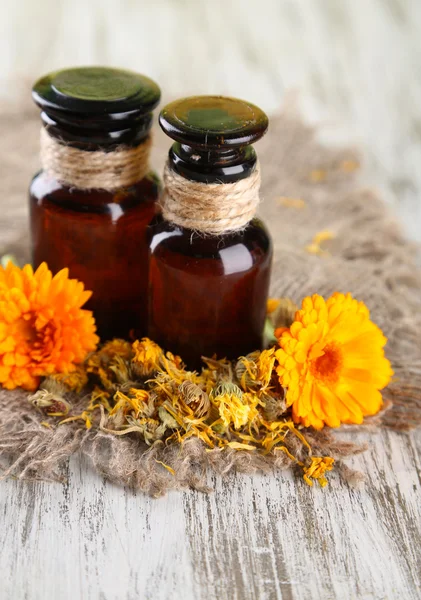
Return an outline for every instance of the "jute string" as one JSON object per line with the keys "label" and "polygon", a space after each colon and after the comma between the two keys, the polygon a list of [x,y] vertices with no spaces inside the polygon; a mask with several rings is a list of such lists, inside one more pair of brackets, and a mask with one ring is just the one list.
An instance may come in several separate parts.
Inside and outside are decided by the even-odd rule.
{"label": "jute string", "polygon": [[[393,407],[366,421],[362,428],[347,426],[341,428],[342,434],[366,430],[365,440],[371,442],[368,433],[384,427],[402,431],[421,424],[421,271],[417,269],[414,245],[406,240],[382,199],[365,187],[361,169],[349,169],[351,164],[358,166],[359,153],[351,148],[321,146],[318,140],[319,131],[308,126],[291,108],[271,120],[270,132],[259,144],[259,154],[264,170],[262,189],[266,201],[260,205],[259,213],[270,229],[274,245],[274,260],[270,295],[291,297],[296,303],[306,295],[317,292],[327,297],[335,291],[350,292],[369,307],[373,319],[389,338],[386,351],[396,373],[393,383],[384,392],[385,402]],[[246,451],[213,449],[209,452],[198,439],[190,439],[182,446],[160,443],[149,449],[136,434],[117,437],[94,428],[87,432],[83,422],[44,427],[45,415],[29,405],[26,392],[0,390],[0,477],[10,475],[19,478],[59,478],[70,456],[78,453],[88,457],[96,470],[116,483],[128,485],[152,495],[159,495],[169,489],[187,486],[205,489],[207,470],[223,475],[236,471],[250,473],[291,468],[291,462],[285,454],[264,456]],[[0,178],[3,186],[0,198],[0,253],[12,252],[22,264],[29,260],[27,213],[25,209],[27,183],[38,167],[39,114],[33,108],[14,110],[3,108],[0,112]],[[334,457],[343,477],[350,483],[357,483],[361,476],[342,462],[346,457],[364,449],[326,429],[321,431],[305,431],[314,455]],[[329,229],[335,236],[327,243],[324,255],[310,254],[305,249],[315,234]],[[167,152],[167,140],[157,132],[154,149],[158,170],[164,163]],[[302,199],[302,206],[288,205],[287,199]],[[75,415],[87,405],[83,401],[79,407],[76,400],[73,408]],[[174,476],[163,467],[162,462],[174,468]],[[301,450],[299,446],[290,450],[299,458]],[[317,183],[312,176],[315,171],[319,176]]]}
{"label": "jute string", "polygon": [[99,151],[87,151],[76,148],[62,142],[50,135],[46,129],[41,128],[41,158],[42,168],[55,179],[68,185],[83,189],[97,189],[112,190],[133,185],[144,177],[149,170],[149,158],[151,143],[150,136],[137,146],[133,147],[122,145],[109,152]]}
{"label": "jute string", "polygon": [[164,171],[164,190],[161,201],[163,215],[166,220],[180,226],[203,233],[217,235],[244,228],[255,215],[259,202],[259,192],[261,179],[259,162],[249,177],[233,183],[216,183],[208,184],[190,180],[176,173],[167,162]]}

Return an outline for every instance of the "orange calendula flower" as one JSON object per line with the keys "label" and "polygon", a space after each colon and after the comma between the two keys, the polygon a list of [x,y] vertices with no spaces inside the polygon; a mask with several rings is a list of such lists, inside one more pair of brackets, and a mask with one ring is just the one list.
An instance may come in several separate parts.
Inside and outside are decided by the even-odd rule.
{"label": "orange calendula flower", "polygon": [[363,302],[359,302],[350,295],[336,293],[326,301],[320,295],[305,298],[302,303],[302,309],[297,311],[294,322],[288,330],[283,332],[279,339],[280,348],[275,352],[278,362],[277,371],[281,384],[287,388],[286,398],[288,406],[292,406],[293,421],[319,429],[324,426],[337,427],[342,423],[360,424],[365,416],[376,414],[382,406],[381,390],[389,383],[393,373],[390,363],[385,357],[383,348],[387,341],[381,330],[371,321],[369,311]]}
{"label": "orange calendula flower", "polygon": [[82,283],[68,278],[68,269],[64,269],[53,277],[45,262],[34,272],[31,266],[27,265],[22,269],[9,262],[5,268],[0,267],[0,384],[9,390],[19,387],[29,390],[35,390],[39,384],[40,377],[56,373],[65,373],[75,370],[75,364],[83,361],[89,351],[94,350],[98,342],[94,318],[91,312],[81,309],[91,295],[90,291],[85,291]]}

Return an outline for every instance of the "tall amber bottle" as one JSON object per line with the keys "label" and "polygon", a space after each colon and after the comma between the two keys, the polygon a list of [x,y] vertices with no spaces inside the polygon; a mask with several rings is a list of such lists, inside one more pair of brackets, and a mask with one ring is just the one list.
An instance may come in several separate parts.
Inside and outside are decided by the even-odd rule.
{"label": "tall amber bottle", "polygon": [[166,106],[160,114],[160,127],[177,142],[171,147],[164,177],[163,212],[155,217],[150,227],[149,336],[167,349],[180,355],[192,369],[200,366],[202,355],[234,358],[261,347],[272,256],[272,244],[264,224],[253,216],[259,183],[256,154],[250,144],[263,136],[269,124],[266,115],[254,105],[232,98],[205,96],[179,100]]}
{"label": "tall amber bottle", "polygon": [[69,268],[70,276],[80,280],[94,293],[86,308],[93,310],[101,338],[141,336],[147,332],[147,227],[155,214],[160,182],[148,165],[152,111],[160,100],[160,88],[149,78],[128,71],[98,67],[86,67],[53,72],[36,82],[33,89],[33,100],[42,108],[41,156],[43,168],[34,178],[30,187],[30,210],[33,262],[35,267],[45,260],[54,273],[65,267]]}

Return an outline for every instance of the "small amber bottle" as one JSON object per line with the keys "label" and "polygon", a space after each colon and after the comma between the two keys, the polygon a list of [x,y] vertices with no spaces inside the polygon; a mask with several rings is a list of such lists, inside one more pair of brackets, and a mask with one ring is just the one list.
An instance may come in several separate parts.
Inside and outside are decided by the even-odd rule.
{"label": "small amber bottle", "polygon": [[150,170],[148,161],[152,112],[160,100],[160,88],[149,78],[128,71],[98,67],[89,67],[64,70],[49,74],[36,82],[33,89],[34,102],[42,108],[41,155],[42,169],[34,178],[30,187],[30,210],[33,262],[35,267],[45,260],[54,273],[65,267],[69,268],[70,276],[81,280],[94,294],[86,307],[94,311],[99,333],[102,339],[145,335],[147,324],[147,227],[154,215],[160,186],[157,176]]}
{"label": "small amber bottle", "polygon": [[199,368],[202,356],[233,359],[261,347],[272,258],[272,244],[264,224],[253,216],[256,209],[260,179],[255,150],[249,145],[262,137],[267,130],[268,122],[266,115],[254,105],[232,98],[205,96],[178,100],[166,106],[160,114],[160,127],[177,142],[171,147],[164,175],[164,191],[162,199],[162,214],[155,217],[150,227],[149,336],[164,347],[181,356],[190,368]]}

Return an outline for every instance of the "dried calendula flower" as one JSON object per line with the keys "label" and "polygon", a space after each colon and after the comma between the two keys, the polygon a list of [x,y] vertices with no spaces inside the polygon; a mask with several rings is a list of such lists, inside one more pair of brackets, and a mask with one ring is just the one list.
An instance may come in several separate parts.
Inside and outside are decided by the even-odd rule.
{"label": "dried calendula flower", "polygon": [[118,436],[122,436],[134,433],[139,434],[148,445],[160,439],[164,436],[166,429],[166,425],[162,423],[157,419],[151,418],[137,418],[128,413],[122,423],[120,418],[116,419],[117,416],[121,418],[121,413],[117,413],[113,416],[107,415],[101,406],[101,418],[99,426],[100,430]]}
{"label": "dried calendula flower", "polygon": [[45,380],[39,390],[32,395],[28,397],[28,401],[34,406],[46,412],[50,416],[62,416],[67,415],[71,407],[70,403],[66,400],[65,395],[67,391],[68,391],[64,385],[59,382],[49,378]]}
{"label": "dried calendula flower", "polygon": [[109,391],[116,391],[116,385],[126,382],[131,378],[128,369],[128,365],[133,353],[130,343],[119,339],[115,339],[105,343],[99,350],[90,354],[85,362],[86,372],[95,375],[99,378],[102,385]]}
{"label": "dried calendula flower", "polygon": [[257,362],[260,355],[260,351],[255,351],[243,357],[240,357],[235,365],[234,371],[236,377],[239,382],[241,387],[244,391],[257,389],[260,387],[260,383],[258,379],[259,368]]}
{"label": "dried calendula flower", "polygon": [[258,380],[260,383],[262,391],[266,389],[270,384],[276,360],[275,349],[274,347],[269,349],[263,350],[260,354],[257,360],[258,373],[257,376]]}
{"label": "dried calendula flower", "polygon": [[178,423],[165,407],[166,406],[160,406],[158,409],[158,413],[160,421],[164,424],[166,428],[172,429],[176,429],[180,427]]}
{"label": "dried calendula flower", "polygon": [[221,359],[202,357],[202,361],[205,363],[206,367],[202,369],[202,376],[205,380],[207,384],[206,388],[209,393],[214,386],[219,382],[233,382],[233,370],[231,361],[225,359]]}
{"label": "dried calendula flower", "polygon": [[163,438],[167,428],[166,424],[157,419],[147,418],[136,419],[130,416],[127,419],[128,423],[126,429],[118,431],[120,434],[125,433],[139,433],[143,438],[146,444],[150,445],[154,442]]}
{"label": "dried calendula flower", "polygon": [[101,347],[100,352],[103,356],[107,355],[111,359],[117,356],[121,358],[126,360],[130,360],[133,355],[132,344],[128,341],[116,338],[107,342]]}
{"label": "dried calendula flower", "polygon": [[209,415],[211,406],[208,394],[198,384],[185,380],[179,387],[179,391],[188,406],[190,406],[194,412],[199,417],[208,417]]}
{"label": "dried calendula flower", "polygon": [[115,378],[117,384],[121,386],[130,387],[133,385],[133,381],[134,375],[131,368],[131,363],[127,360],[116,354],[111,360],[108,369],[114,374]]}
{"label": "dried calendula flower", "polygon": [[149,392],[145,390],[141,390],[135,389],[133,394],[128,395],[118,390],[114,396],[115,405],[109,413],[111,417],[121,411],[123,414],[132,413],[137,418],[143,412],[144,408],[148,403],[149,397]]}
{"label": "dried calendula flower", "polygon": [[163,357],[164,353],[161,347],[146,337],[141,340],[136,340],[132,345],[134,353],[133,362],[135,364],[138,371],[141,376],[147,377],[151,375],[160,368],[161,358]]}
{"label": "dried calendula flower", "polygon": [[278,393],[271,390],[270,394],[265,392],[260,396],[260,400],[263,406],[263,413],[267,421],[277,421],[283,416],[287,409],[287,405],[284,392]]}
{"label": "dried calendula flower", "polygon": [[325,475],[326,471],[330,471],[333,469],[334,459],[331,457],[311,457],[311,464],[304,468],[304,473],[303,477],[305,481],[308,485],[313,486],[312,478],[318,481],[321,487],[325,487],[328,483]]}
{"label": "dried calendula flower", "polygon": [[129,391],[131,397],[135,399],[138,403],[139,413],[141,416],[150,418],[155,416],[156,410],[157,400],[157,396],[155,392],[148,390],[141,389],[135,388],[131,388]]}
{"label": "dried calendula flower", "polygon": [[59,383],[64,385],[67,389],[76,393],[80,393],[84,389],[88,383],[88,376],[84,365],[77,365],[74,371],[69,372],[71,373],[54,374],[49,377],[49,380],[53,380]]}
{"label": "dried calendula flower", "polygon": [[233,425],[234,429],[239,429],[254,419],[257,414],[256,406],[246,401],[250,397],[245,395],[241,389],[237,385],[230,383],[225,383],[217,386],[213,391],[211,395],[211,401],[218,409],[221,422],[226,427]]}
{"label": "dried calendula flower", "polygon": [[271,348],[266,350],[253,352],[244,357],[240,357],[235,366],[235,374],[241,386],[244,391],[253,390],[260,390],[262,391],[268,387],[270,383],[276,359],[275,354],[275,348]]}

